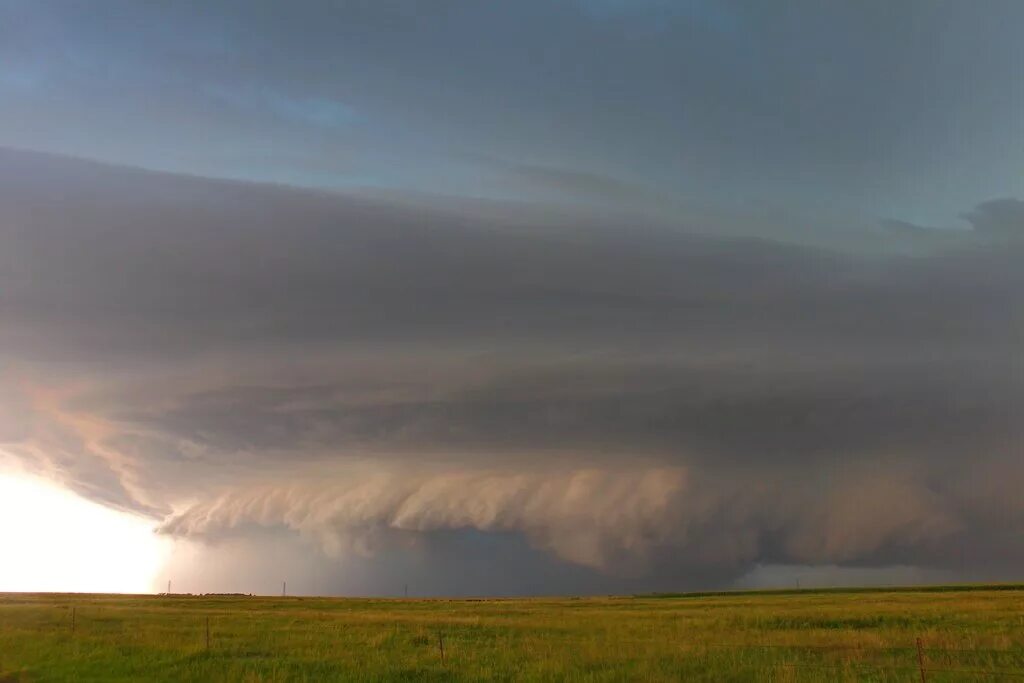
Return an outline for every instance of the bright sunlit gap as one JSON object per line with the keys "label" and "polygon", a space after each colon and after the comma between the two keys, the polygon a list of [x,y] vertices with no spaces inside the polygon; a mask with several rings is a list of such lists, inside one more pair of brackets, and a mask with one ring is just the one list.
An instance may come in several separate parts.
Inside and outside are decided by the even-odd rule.
{"label": "bright sunlit gap", "polygon": [[157,584],[157,575],[170,553],[172,542],[155,534],[151,521],[93,503],[40,479],[14,472],[0,471],[0,572],[0,591],[36,591],[150,593]]}

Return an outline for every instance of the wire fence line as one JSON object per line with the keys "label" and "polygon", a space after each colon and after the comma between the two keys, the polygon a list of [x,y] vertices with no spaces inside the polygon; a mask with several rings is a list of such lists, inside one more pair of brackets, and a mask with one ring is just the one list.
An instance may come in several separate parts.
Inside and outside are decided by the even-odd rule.
{"label": "wire fence line", "polygon": [[[913,644],[882,645],[875,643],[780,643],[684,641],[681,648],[690,654],[707,657],[709,652],[729,653],[741,659],[744,653],[761,650],[799,659],[818,659],[814,661],[789,661],[749,662],[765,669],[882,672],[919,675],[922,682],[926,683],[929,673],[1002,679],[1024,679],[1024,646],[1017,644],[1007,647],[965,647],[930,645],[918,637]],[[447,631],[442,624],[431,628],[443,667],[458,666],[458,649],[481,645],[477,639],[472,642],[460,637],[457,628]],[[88,619],[74,606],[68,606],[69,623],[61,620],[56,624],[47,621],[36,625],[44,631],[54,626],[66,630],[72,638],[88,637],[90,633]],[[215,639],[211,639],[211,614],[223,619],[227,614],[203,610],[195,612],[197,641],[205,644],[205,651],[217,651]],[[617,645],[651,645],[655,639],[608,633],[608,640]],[[1004,657],[1012,660],[1007,669],[999,665],[991,667],[964,661],[979,658],[998,659]],[[843,657],[839,660],[819,661],[830,653]],[[876,659],[852,659],[849,653],[859,653]],[[567,633],[564,639],[567,643],[573,640]]]}

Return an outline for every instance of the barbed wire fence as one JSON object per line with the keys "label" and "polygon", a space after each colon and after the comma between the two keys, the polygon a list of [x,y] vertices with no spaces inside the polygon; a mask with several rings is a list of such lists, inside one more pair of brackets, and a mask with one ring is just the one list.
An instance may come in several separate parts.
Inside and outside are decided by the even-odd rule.
{"label": "barbed wire fence", "polygon": [[[888,645],[861,643],[845,643],[829,644],[807,643],[696,642],[682,643],[680,655],[703,658],[710,669],[712,652],[734,657],[736,666],[746,669],[755,668],[763,672],[774,670],[833,672],[839,677],[844,672],[867,676],[871,674],[893,674],[927,683],[932,674],[960,680],[971,678],[986,680],[1024,680],[1024,647],[1013,645],[1006,647],[962,647],[940,646],[918,636],[912,643]],[[441,665],[453,673],[458,667],[458,650],[478,646],[480,641],[460,643],[457,632],[445,630],[441,623],[434,640]],[[89,637],[89,620],[73,605],[67,605],[67,616],[56,623],[41,623],[37,626],[47,631],[54,627],[66,631],[72,639]],[[211,619],[209,613],[196,611],[196,642],[209,653],[217,650],[216,640],[211,638]],[[617,635],[611,638],[615,645],[650,646],[651,638],[630,638]],[[742,661],[745,655],[758,651],[774,653],[773,661]],[[432,641],[428,638],[422,638],[424,646]],[[571,638],[566,638],[566,645],[571,645]],[[716,662],[717,667],[728,663]],[[978,660],[988,660],[988,665]],[[97,608],[88,611],[95,614]]]}

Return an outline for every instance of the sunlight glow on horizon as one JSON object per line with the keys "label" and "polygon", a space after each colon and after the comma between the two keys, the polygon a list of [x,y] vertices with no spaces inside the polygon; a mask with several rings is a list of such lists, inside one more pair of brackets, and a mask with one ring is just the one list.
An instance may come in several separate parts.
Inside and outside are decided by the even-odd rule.
{"label": "sunlight glow on horizon", "polygon": [[0,544],[4,558],[0,563],[0,592],[63,592],[152,593],[158,583],[158,575],[172,550],[173,542],[154,533],[151,521],[93,503],[44,480],[12,471],[0,471]]}

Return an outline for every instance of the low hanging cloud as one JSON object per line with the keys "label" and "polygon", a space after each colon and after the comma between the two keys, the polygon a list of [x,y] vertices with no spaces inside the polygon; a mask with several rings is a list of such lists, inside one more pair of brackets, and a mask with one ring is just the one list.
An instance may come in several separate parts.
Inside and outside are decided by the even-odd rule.
{"label": "low hanging cloud", "polygon": [[[760,565],[899,566],[941,570],[961,563],[1012,568],[1024,563],[1021,441],[1024,385],[1017,360],[1024,330],[1024,275],[1019,241],[989,239],[1016,229],[1012,205],[981,204],[972,215],[976,231],[915,256],[868,254],[573,213],[416,203],[166,175],[8,150],[0,152],[0,450],[23,467],[46,474],[96,501],[151,516],[164,534],[228,542],[273,529],[306,537],[332,557],[384,563],[410,541],[460,553],[489,552],[484,546],[446,545],[448,532],[515,537],[557,561],[649,587],[673,580],[728,581]],[[504,579],[496,575],[482,588],[501,593]]]}

